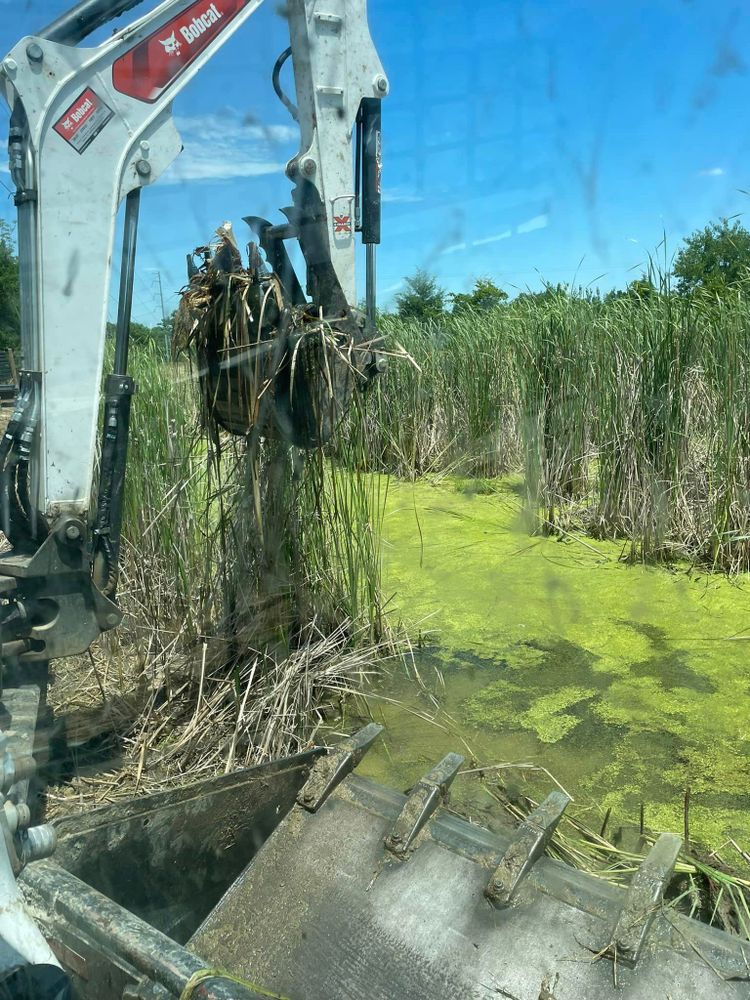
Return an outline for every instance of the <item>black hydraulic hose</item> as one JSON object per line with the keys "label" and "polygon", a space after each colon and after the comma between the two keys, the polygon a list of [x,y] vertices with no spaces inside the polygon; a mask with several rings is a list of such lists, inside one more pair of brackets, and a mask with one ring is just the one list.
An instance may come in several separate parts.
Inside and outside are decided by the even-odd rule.
{"label": "black hydraulic hose", "polygon": [[24,514],[29,524],[30,530],[33,533],[32,527],[34,518],[34,512],[30,502],[29,485],[29,465],[28,461],[23,461],[18,463],[16,477],[16,491],[20,507]]}
{"label": "black hydraulic hose", "polygon": [[31,506],[28,487],[28,464],[31,443],[39,409],[38,394],[34,392],[35,384],[29,372],[21,372],[21,381],[12,416],[0,443],[0,527],[8,540],[15,545],[17,532],[15,528],[19,528],[19,514],[28,527],[27,533],[31,535],[35,516]]}
{"label": "black hydraulic hose", "polygon": [[272,74],[272,83],[275,92],[295,121],[299,122],[298,107],[287,97],[282,88],[280,82],[280,73],[283,66],[292,53],[291,45],[279,56],[274,66]]}
{"label": "black hydraulic hose", "polygon": [[137,188],[127,195],[125,212],[118,306],[115,341],[115,353],[113,375],[123,375],[127,373],[129,339],[134,283],[134,273],[138,226],[138,220],[141,189]]}
{"label": "black hydraulic hose", "polygon": [[97,555],[103,556],[103,565],[95,558],[95,581],[106,594],[114,598],[117,583],[123,496],[128,445],[131,398],[136,386],[127,373],[129,336],[131,319],[140,196],[140,187],[129,193],[126,201],[113,372],[107,379],[105,392],[104,425],[97,510],[94,528]]}
{"label": "black hydraulic hose", "polygon": [[38,32],[40,37],[63,44],[76,45],[95,30],[139,4],[143,0],[82,0]]}

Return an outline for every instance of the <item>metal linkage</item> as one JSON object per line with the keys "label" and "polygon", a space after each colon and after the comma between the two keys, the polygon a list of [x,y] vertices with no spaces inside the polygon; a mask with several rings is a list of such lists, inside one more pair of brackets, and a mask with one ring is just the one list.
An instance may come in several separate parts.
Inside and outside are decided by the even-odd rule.
{"label": "metal linkage", "polygon": [[417,836],[432,815],[445,798],[449,788],[464,761],[463,756],[450,752],[436,765],[414,786],[393,826],[391,833],[385,839],[385,848],[400,859],[405,857]]}
{"label": "metal linkage", "polygon": [[506,851],[488,884],[484,894],[493,903],[499,906],[509,905],[518,888],[536,862],[543,854],[570,800],[569,796],[560,791],[554,791],[525,820],[520,826],[514,839]]}
{"label": "metal linkage", "polygon": [[5,796],[17,782],[26,781],[33,777],[36,772],[36,762],[32,756],[25,754],[19,754],[8,748],[6,735],[0,731],[0,791]]}
{"label": "metal linkage", "polygon": [[626,899],[614,928],[607,951],[610,957],[633,966],[637,963],[656,912],[672,877],[679,852],[682,846],[682,839],[675,834],[663,833],[658,838],[634,876],[628,889]]}
{"label": "metal linkage", "polygon": [[316,762],[307,781],[298,794],[296,802],[310,812],[316,812],[332,792],[357,765],[383,730],[382,726],[371,723],[327,752],[326,756]]}
{"label": "metal linkage", "polygon": [[29,807],[25,800],[29,781],[36,773],[36,762],[32,756],[19,754],[7,748],[7,736],[0,731],[0,818],[0,845],[4,844],[13,873],[17,875],[28,862],[48,857],[54,852],[57,843],[55,829],[48,824],[30,827],[31,815]]}
{"label": "metal linkage", "polygon": [[[52,862],[28,868],[21,879],[24,892],[34,912],[38,913],[46,935],[56,941],[70,940],[81,953],[78,960],[87,978],[103,971],[109,981],[137,977],[137,982],[130,985],[127,996],[151,1000],[186,995],[203,1000],[261,1000],[271,994],[225,977],[219,970],[207,970],[205,962],[150,925]],[[105,995],[114,997],[115,993],[108,990]]]}
{"label": "metal linkage", "polygon": [[[28,862],[50,856],[56,845],[55,829],[48,825],[31,827],[31,813],[27,800],[30,779],[36,774],[37,766],[32,753],[40,694],[35,684],[18,688],[8,688],[2,694],[2,707],[7,729],[0,732],[0,942],[11,949],[17,960],[35,964],[56,964],[56,960],[40,931],[27,911],[16,880],[19,874]],[[5,952],[0,962],[0,971],[7,971]]]}

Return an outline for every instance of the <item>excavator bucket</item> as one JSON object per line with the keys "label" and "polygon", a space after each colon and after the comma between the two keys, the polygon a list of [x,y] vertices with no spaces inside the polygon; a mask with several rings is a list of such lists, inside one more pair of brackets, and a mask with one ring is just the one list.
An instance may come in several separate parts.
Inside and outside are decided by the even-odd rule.
{"label": "excavator bucket", "polygon": [[317,749],[283,760],[60,821],[55,859],[30,864],[19,880],[32,911],[73,982],[77,998],[256,998],[269,995],[296,1000],[498,1000],[651,1000],[747,997],[750,981],[750,944],[678,913],[663,902],[680,846],[679,837],[661,835],[625,890],[545,857],[545,848],[569,800],[555,792],[516,829],[498,836],[441,808],[447,790],[461,767],[461,758],[453,753],[434,765],[406,796],[355,774],[356,765],[381,730],[372,724],[328,752]]}

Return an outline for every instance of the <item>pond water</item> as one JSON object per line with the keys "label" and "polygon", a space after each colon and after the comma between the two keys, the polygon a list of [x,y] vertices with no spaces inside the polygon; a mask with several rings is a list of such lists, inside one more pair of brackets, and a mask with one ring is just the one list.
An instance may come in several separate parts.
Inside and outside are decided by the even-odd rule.
{"label": "pond water", "polygon": [[[448,750],[457,750],[485,765],[513,762],[547,768],[575,799],[571,812],[596,827],[611,806],[613,824],[637,824],[641,802],[648,828],[682,832],[685,788],[691,788],[691,837],[715,848],[731,837],[750,847],[750,580],[733,580],[683,567],[675,570],[622,563],[622,545],[569,537],[564,540],[530,536],[523,523],[520,484],[513,481],[474,485],[444,480],[440,483],[391,484],[384,524],[384,577],[392,621],[401,620],[419,647],[415,654],[421,685],[397,669],[379,688],[372,715],[387,726],[387,736],[365,759],[358,770],[403,790]],[[512,768],[501,772],[505,784],[538,798],[555,786],[545,773]],[[483,794],[463,789],[465,800],[482,810]]]}

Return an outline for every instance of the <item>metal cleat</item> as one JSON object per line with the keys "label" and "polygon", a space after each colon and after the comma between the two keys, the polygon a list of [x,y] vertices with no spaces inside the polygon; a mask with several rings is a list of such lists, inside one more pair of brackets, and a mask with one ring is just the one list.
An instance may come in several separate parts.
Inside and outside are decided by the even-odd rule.
{"label": "metal cleat", "polygon": [[504,854],[485,890],[486,897],[493,903],[499,906],[509,905],[519,886],[536,862],[543,854],[570,800],[569,796],[560,791],[554,791],[528,816],[518,829],[516,836]]}
{"label": "metal cleat", "polygon": [[375,723],[371,723],[352,736],[331,749],[314,764],[309,777],[297,796],[297,803],[310,812],[316,812],[332,792],[357,765],[383,730],[383,727]]}
{"label": "metal cleat", "polygon": [[683,839],[674,834],[662,833],[653,846],[635,874],[628,889],[626,899],[615,925],[607,950],[609,957],[633,966],[637,963],[651,924],[671,879]]}
{"label": "metal cleat", "polygon": [[384,840],[386,849],[399,858],[405,857],[417,835],[444,799],[448,789],[464,761],[463,756],[450,752],[416,784],[409,795],[394,824],[391,832]]}

